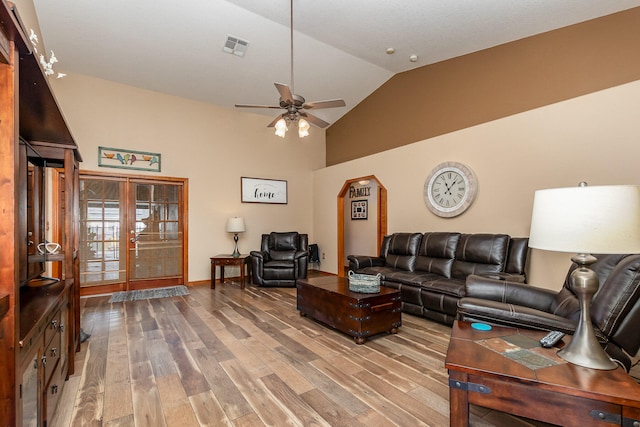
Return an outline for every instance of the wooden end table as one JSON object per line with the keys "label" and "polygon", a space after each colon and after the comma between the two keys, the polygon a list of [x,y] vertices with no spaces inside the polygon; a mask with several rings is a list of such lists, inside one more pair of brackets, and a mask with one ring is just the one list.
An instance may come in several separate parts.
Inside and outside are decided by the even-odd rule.
{"label": "wooden end table", "polygon": [[211,262],[211,281],[210,288],[215,290],[216,270],[216,266],[220,267],[220,283],[223,284],[225,279],[224,274],[224,270],[225,266],[240,266],[240,285],[241,289],[245,289],[245,266],[247,266],[247,273],[249,281],[251,281],[251,277],[250,256],[246,254],[241,254],[237,257],[234,257],[230,254],[220,254],[210,258]]}
{"label": "wooden end table", "polygon": [[[469,426],[469,403],[544,422],[566,426],[640,426],[640,385],[620,367],[611,371],[591,369],[571,364],[556,356],[557,348],[543,349],[537,341],[544,336],[544,332],[514,328],[493,326],[490,331],[480,331],[473,328],[469,322],[455,321],[444,366],[449,370],[450,406],[450,426]],[[562,339],[566,342],[570,340],[569,336]]]}
{"label": "wooden end table", "polygon": [[396,334],[401,324],[401,307],[400,294],[398,290],[382,286],[379,293],[361,293],[349,291],[349,282],[347,278],[334,276],[324,276],[297,280],[297,307],[302,317],[307,316],[324,324],[343,332],[352,337],[357,344],[363,344],[368,337],[385,332]]}

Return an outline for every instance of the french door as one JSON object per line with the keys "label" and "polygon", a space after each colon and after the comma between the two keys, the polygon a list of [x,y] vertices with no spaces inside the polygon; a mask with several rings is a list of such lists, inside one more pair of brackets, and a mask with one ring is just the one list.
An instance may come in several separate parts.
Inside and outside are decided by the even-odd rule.
{"label": "french door", "polygon": [[80,173],[80,273],[81,295],[108,293],[123,290],[134,290],[177,285],[186,283],[186,212],[187,179],[111,175]]}

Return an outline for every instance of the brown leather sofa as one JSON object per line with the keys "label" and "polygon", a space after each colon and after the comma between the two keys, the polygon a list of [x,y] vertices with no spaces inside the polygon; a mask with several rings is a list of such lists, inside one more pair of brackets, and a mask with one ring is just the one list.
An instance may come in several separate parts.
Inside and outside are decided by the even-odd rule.
{"label": "brown leather sofa", "polygon": [[[458,318],[462,320],[477,321],[501,325],[549,331],[556,330],[569,334],[573,334],[579,318],[580,311],[578,299],[569,287],[569,275],[578,266],[573,263],[559,292],[518,283],[501,282],[478,276],[468,276],[466,284],[466,296],[458,301]],[[600,282],[600,288],[593,298],[591,308],[591,318],[596,335],[610,357],[629,371],[634,357],[639,357],[640,337],[640,255],[595,255],[599,259],[591,267],[598,275]]]}
{"label": "brown leather sofa", "polygon": [[262,234],[260,251],[251,251],[250,255],[253,283],[260,286],[283,287],[296,287],[296,279],[307,278],[309,255],[308,235],[295,232],[273,232],[269,234]]}
{"label": "brown leather sofa", "polygon": [[348,256],[349,268],[356,273],[375,275],[381,273],[381,285],[395,288],[400,290],[403,312],[420,316],[447,324],[452,324],[456,315],[458,300],[465,296],[465,280],[469,274],[481,274],[498,279],[525,282],[525,266],[528,253],[528,238],[512,238],[505,234],[463,234],[455,232],[428,232],[426,233],[397,233],[384,237],[378,257],[353,255]]}

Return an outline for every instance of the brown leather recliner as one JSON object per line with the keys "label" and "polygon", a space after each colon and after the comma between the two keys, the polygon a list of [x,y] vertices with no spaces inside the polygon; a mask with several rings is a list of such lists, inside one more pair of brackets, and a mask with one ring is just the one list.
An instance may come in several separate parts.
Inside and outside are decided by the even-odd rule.
{"label": "brown leather recliner", "polygon": [[[569,334],[573,334],[579,318],[580,311],[578,299],[569,287],[569,275],[578,266],[574,263],[569,270],[562,289],[558,292],[519,283],[499,281],[473,275],[468,277],[466,283],[466,296],[458,301],[457,319],[482,322],[524,328],[549,331],[556,330]],[[592,301],[591,310],[591,318],[597,338],[611,358],[620,364],[628,371],[640,348],[640,334],[638,330],[640,323],[640,255],[595,255],[599,260],[590,267],[598,274],[600,286]]]}
{"label": "brown leather recliner", "polygon": [[261,251],[250,251],[253,279],[253,283],[260,286],[283,287],[296,287],[296,280],[307,277],[309,254],[308,235],[295,232],[273,232],[269,234],[263,234],[261,240]]}

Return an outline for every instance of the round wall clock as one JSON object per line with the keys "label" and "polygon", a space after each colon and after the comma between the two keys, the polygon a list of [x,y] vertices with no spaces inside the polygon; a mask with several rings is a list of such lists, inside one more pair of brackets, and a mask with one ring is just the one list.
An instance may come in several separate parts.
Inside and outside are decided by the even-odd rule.
{"label": "round wall clock", "polygon": [[438,165],[433,169],[425,181],[424,192],[424,200],[426,205],[432,213],[439,216],[448,218],[458,216],[468,209],[474,200],[477,193],[477,179],[473,171],[463,164],[456,162],[446,162]]}

